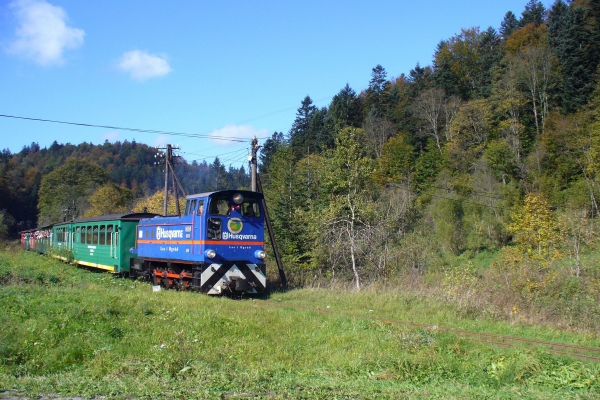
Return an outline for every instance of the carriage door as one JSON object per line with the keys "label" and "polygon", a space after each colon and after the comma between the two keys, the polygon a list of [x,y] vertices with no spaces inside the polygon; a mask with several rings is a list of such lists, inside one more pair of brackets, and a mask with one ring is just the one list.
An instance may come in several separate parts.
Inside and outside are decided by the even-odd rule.
{"label": "carriage door", "polygon": [[107,240],[109,247],[110,252],[109,254],[110,258],[113,258],[118,259],[118,248],[117,250],[118,242],[118,231],[114,229],[113,225],[108,225],[107,228]]}

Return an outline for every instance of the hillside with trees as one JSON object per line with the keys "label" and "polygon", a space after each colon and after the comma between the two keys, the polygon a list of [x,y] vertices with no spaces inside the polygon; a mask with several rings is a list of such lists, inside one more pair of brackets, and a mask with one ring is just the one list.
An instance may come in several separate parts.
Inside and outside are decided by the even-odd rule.
{"label": "hillside with trees", "polygon": [[[346,84],[325,108],[316,107],[309,95],[302,99],[289,132],[274,132],[260,150],[259,169],[278,244],[292,284],[342,282],[358,290],[370,284],[422,287],[469,310],[504,317],[549,320],[580,327],[599,327],[600,277],[597,247],[600,188],[600,2],[591,0],[557,1],[547,10],[540,1],[530,0],[519,16],[509,10],[497,28],[467,27],[436,45],[431,66],[417,65],[407,73],[391,79],[382,65],[374,66],[367,89],[358,93]],[[78,215],[132,209],[141,204],[153,204],[164,180],[161,169],[153,165],[155,149],[134,142],[72,145],[55,144],[42,150],[35,142],[14,155],[5,149],[0,155],[0,224],[3,235],[25,226],[59,220],[68,208]],[[188,193],[250,186],[245,168],[227,170],[217,158],[212,164],[182,161],[175,169]]]}
{"label": "hillside with trees", "polygon": [[[499,29],[470,27],[436,45],[431,66],[416,65],[408,74],[390,79],[381,64],[373,68],[368,88],[358,94],[346,84],[327,107],[317,108],[308,95],[302,100],[289,133],[277,132],[262,147],[260,170],[277,237],[291,278],[298,282],[350,282],[358,290],[366,284],[435,283],[435,290],[446,298],[472,306],[474,300],[493,315],[514,316],[526,310],[543,318],[569,319],[583,326],[600,317],[600,270],[597,259],[589,253],[595,249],[600,178],[600,87],[598,79],[600,52],[600,2],[579,0],[567,3],[557,0],[548,11],[539,1],[530,0],[519,17],[508,11]],[[574,309],[573,299],[585,299]]]}

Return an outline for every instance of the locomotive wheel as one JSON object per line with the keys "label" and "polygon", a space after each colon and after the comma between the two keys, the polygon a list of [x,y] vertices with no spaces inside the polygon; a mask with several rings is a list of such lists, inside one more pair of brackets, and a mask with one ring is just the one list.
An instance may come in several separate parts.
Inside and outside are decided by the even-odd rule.
{"label": "locomotive wheel", "polygon": [[170,279],[168,279],[168,273],[165,269],[162,274],[163,275],[161,281],[163,285],[163,286],[166,290],[170,289],[171,285]]}

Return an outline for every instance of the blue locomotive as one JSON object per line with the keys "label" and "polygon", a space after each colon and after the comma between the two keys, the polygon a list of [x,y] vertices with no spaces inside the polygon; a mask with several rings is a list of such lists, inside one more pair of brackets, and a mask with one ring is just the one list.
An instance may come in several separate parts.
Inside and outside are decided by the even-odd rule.
{"label": "blue locomotive", "polygon": [[187,196],[185,210],[182,216],[170,216],[141,219],[137,227],[135,247],[130,250],[136,255],[130,261],[129,275],[133,277],[143,277],[167,288],[189,289],[211,294],[234,293],[257,293],[264,292],[266,287],[264,239],[264,221],[263,194],[258,192],[226,190]]}

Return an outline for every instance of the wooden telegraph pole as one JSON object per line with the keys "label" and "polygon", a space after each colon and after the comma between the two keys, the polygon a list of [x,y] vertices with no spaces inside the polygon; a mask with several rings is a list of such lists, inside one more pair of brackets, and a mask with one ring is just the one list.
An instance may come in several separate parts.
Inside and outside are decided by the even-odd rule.
{"label": "wooden telegraph pole", "polygon": [[179,188],[185,197],[186,193],[176,175],[174,169],[175,159],[178,156],[173,156],[173,150],[179,150],[179,147],[173,147],[170,143],[164,148],[158,148],[159,152],[154,156],[160,159],[155,164],[165,166],[165,179],[164,192],[163,215],[166,216],[168,207],[168,190],[169,172],[171,172],[171,178],[172,182],[171,185],[175,195],[176,211],[179,216],[181,212],[179,204]]}

